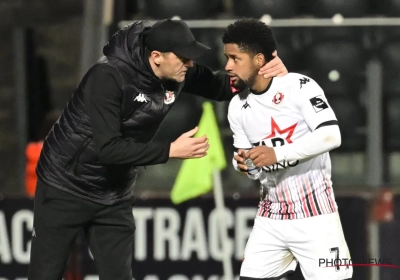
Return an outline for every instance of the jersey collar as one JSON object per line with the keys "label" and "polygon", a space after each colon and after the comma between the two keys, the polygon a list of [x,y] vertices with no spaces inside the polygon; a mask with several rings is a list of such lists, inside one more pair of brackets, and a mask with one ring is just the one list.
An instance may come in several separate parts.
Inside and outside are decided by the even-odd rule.
{"label": "jersey collar", "polygon": [[250,90],[251,93],[255,95],[261,95],[267,92],[270,88],[272,84],[274,78],[272,77],[266,89],[263,90],[259,92]]}

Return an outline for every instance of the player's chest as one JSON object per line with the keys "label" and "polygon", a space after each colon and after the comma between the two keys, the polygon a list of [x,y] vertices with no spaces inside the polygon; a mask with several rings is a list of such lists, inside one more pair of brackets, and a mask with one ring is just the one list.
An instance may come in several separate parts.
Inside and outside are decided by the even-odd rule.
{"label": "player's chest", "polygon": [[248,138],[253,144],[260,143],[260,141],[266,142],[265,145],[274,146],[273,142],[279,141],[281,145],[294,142],[292,141],[304,133],[308,129],[298,110],[288,102],[282,102],[278,104],[269,104],[263,100],[255,100],[250,99],[245,102],[240,111],[241,117],[241,125]]}

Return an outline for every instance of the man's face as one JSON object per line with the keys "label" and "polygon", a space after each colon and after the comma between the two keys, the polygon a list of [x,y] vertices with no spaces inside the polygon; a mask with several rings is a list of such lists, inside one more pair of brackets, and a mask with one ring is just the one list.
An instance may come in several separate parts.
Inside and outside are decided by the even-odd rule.
{"label": "man's face", "polygon": [[193,61],[188,59],[178,57],[173,53],[161,53],[159,64],[159,69],[161,73],[163,79],[172,80],[178,82],[182,82],[185,80],[185,76],[188,68],[193,66]]}
{"label": "man's face", "polygon": [[228,58],[225,69],[227,71],[234,86],[242,87],[244,85],[251,88],[253,85],[258,74],[259,70],[257,66],[256,59],[247,53],[240,51],[238,45],[230,43],[224,45],[225,56]]}

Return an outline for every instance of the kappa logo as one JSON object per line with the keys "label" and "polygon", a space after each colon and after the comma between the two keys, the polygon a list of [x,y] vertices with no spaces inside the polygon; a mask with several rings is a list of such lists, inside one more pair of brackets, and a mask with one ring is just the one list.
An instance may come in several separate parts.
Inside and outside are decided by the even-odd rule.
{"label": "kappa logo", "polygon": [[244,105],[243,104],[242,109],[244,108],[245,109],[249,108],[247,107],[251,108],[252,107],[248,104],[247,100]]}
{"label": "kappa logo", "polygon": [[303,85],[310,81],[311,80],[305,77],[301,78],[303,79],[299,79],[300,81],[300,89],[302,88],[302,84]]}
{"label": "kappa logo", "polygon": [[165,92],[164,103],[166,104],[170,104],[174,102],[175,100],[175,95],[173,91],[167,91]]}
{"label": "kappa logo", "polygon": [[145,94],[141,93],[140,92],[138,96],[136,96],[136,99],[135,97],[134,101],[143,102],[147,103],[147,100]]}
{"label": "kappa logo", "polygon": [[272,100],[274,104],[278,105],[279,104],[283,101],[284,95],[282,93],[278,92],[277,92],[273,98],[273,100]]}

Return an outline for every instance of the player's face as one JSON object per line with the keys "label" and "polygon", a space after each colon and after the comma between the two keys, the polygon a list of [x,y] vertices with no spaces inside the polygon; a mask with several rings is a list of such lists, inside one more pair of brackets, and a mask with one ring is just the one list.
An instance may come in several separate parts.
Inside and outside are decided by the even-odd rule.
{"label": "player's face", "polygon": [[230,77],[232,83],[236,86],[240,86],[244,84],[251,88],[254,83],[259,71],[255,59],[247,53],[241,51],[237,44],[233,44],[225,44],[224,48],[225,52],[225,56],[228,58],[225,69]]}
{"label": "player's face", "polygon": [[158,62],[158,68],[160,71],[163,79],[172,80],[178,82],[182,82],[185,80],[185,76],[188,68],[193,66],[193,61],[188,59],[179,57],[173,53],[161,53]]}

